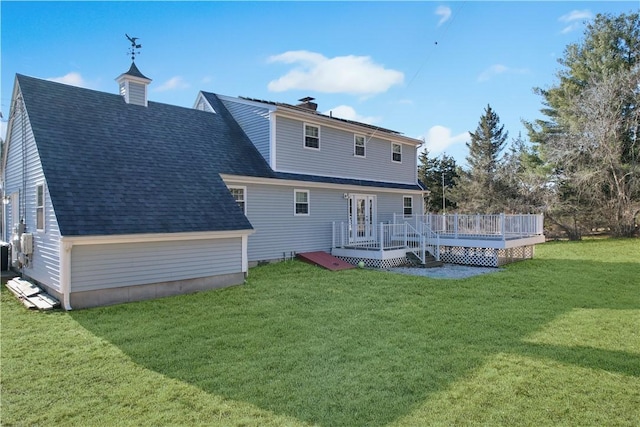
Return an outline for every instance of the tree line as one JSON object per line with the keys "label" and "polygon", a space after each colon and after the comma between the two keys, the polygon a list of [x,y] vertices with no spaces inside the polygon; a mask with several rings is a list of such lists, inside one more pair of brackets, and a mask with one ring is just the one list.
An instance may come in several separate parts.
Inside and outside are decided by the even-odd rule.
{"label": "tree line", "polygon": [[488,213],[544,213],[546,224],[562,231],[571,239],[577,240],[587,231],[596,228],[607,228],[614,236],[632,236],[637,233],[640,214],[640,20],[638,12],[616,16],[600,14],[587,24],[582,41],[567,46],[559,62],[560,66],[554,86],[546,89],[534,88],[534,92],[542,98],[542,119],[523,122],[528,134],[528,141],[521,135],[510,139],[496,112],[487,104],[475,131],[469,133],[467,165],[461,168],[451,156],[430,157],[427,150],[419,155],[418,175],[429,191],[424,200],[428,211],[435,212]]}

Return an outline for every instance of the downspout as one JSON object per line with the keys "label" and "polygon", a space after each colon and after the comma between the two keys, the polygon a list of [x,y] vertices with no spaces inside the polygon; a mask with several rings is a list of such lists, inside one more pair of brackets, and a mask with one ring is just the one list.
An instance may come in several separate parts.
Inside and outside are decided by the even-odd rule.
{"label": "downspout", "polygon": [[59,255],[59,270],[60,288],[63,299],[62,303],[63,307],[67,312],[73,309],[70,304],[71,278],[71,252],[73,244],[70,242],[64,240],[64,236],[60,238]]}
{"label": "downspout", "polygon": [[244,274],[245,280],[248,276],[248,235],[244,233],[241,237],[241,248],[242,256],[241,254],[242,259],[241,262],[242,266],[241,267]]}

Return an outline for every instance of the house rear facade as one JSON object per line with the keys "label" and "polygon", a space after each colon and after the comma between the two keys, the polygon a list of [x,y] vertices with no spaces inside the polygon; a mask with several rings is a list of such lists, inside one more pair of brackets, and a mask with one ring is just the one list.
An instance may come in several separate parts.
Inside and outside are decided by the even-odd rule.
{"label": "house rear facade", "polygon": [[20,75],[16,76],[2,165],[4,219],[2,239],[11,243],[12,265],[62,301],[66,309],[96,306],[170,295],[243,283],[250,265],[291,257],[296,253],[332,249],[332,223],[346,222],[354,240],[375,239],[377,222],[392,221],[394,214],[422,215],[424,189],[417,180],[416,158],[420,141],[389,130],[318,113],[309,99],[299,106],[200,92],[192,109],[157,103],[147,100],[148,79],[134,65],[118,78],[119,94],[104,93]]}
{"label": "house rear facade", "polygon": [[222,114],[229,114],[248,137],[272,171],[272,176],[252,177],[222,173],[222,178],[237,198],[241,199],[244,211],[256,231],[249,238],[248,258],[251,263],[286,258],[296,253],[320,250],[330,252],[332,245],[332,224],[337,221],[348,223],[355,239],[366,240],[376,239],[377,224],[393,220],[394,214],[403,213],[409,215],[422,214],[424,189],[417,180],[417,150],[422,141],[403,136],[397,132],[318,113],[312,102],[294,105],[243,98],[237,98],[203,92],[196,99],[195,107]]}

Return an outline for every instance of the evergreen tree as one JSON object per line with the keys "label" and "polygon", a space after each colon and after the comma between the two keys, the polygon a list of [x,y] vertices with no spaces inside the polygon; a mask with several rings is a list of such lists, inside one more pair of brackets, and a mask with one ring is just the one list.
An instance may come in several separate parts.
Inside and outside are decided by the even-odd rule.
{"label": "evergreen tree", "polygon": [[[419,178],[425,185],[429,192],[425,197],[425,204],[427,212],[441,212],[443,208],[446,210],[455,210],[457,207],[456,203],[450,199],[451,191],[455,185],[455,181],[458,177],[456,163],[454,158],[446,155],[445,156],[429,158],[427,149],[419,155],[419,163],[418,170]],[[444,193],[443,190],[443,180],[444,182]],[[444,205],[443,202],[443,192],[444,194]]]}
{"label": "evergreen tree", "polygon": [[497,172],[500,159],[500,155],[504,148],[508,135],[500,124],[499,117],[488,104],[475,132],[469,132],[471,139],[466,145],[470,152],[466,158],[468,168],[461,171],[455,198],[458,205],[463,211],[471,213],[495,213],[503,210],[501,192],[501,186]]}

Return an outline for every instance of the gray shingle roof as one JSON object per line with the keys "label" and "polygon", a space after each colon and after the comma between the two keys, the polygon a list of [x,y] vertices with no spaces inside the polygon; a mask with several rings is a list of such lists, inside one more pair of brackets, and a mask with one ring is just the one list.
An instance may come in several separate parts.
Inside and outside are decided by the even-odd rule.
{"label": "gray shingle roof", "polygon": [[230,194],[221,178],[220,174],[410,190],[421,190],[420,186],[276,172],[272,170],[215,94],[204,93],[217,114],[149,101],[148,107],[126,104],[121,96],[57,83],[21,75],[16,75],[33,132],[61,235],[76,236],[245,230],[253,228]]}
{"label": "gray shingle roof", "polygon": [[152,102],[147,107],[126,104],[121,96],[18,75],[17,79],[33,131],[50,195],[57,217],[61,234],[70,236],[219,231],[250,229],[251,225],[233,199],[219,175],[225,173],[252,176],[271,176],[271,170],[238,126],[231,126],[221,115]]}

